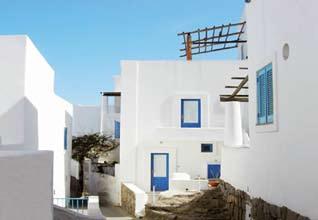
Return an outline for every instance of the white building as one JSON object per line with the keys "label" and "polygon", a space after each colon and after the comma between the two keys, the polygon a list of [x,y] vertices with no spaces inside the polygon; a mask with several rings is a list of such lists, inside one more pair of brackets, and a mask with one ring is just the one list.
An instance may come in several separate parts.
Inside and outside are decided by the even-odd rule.
{"label": "white building", "polygon": [[74,136],[79,136],[98,133],[105,135],[119,138],[120,126],[120,104],[121,100],[120,95],[120,76],[113,76],[114,86],[114,90],[111,92],[101,92],[101,104],[96,106],[74,105],[73,135]]}
{"label": "white building", "polygon": [[[317,140],[318,120],[316,116],[318,105],[316,89],[318,81],[318,76],[316,72],[318,44],[315,42],[318,37],[318,26],[313,24],[317,19],[318,2],[314,0],[305,1],[287,0],[252,0],[245,8],[245,17],[247,21],[247,27],[248,49],[245,48],[245,53],[244,57],[248,56],[249,94],[249,101],[248,105],[249,119],[250,146],[240,147],[224,146],[222,153],[222,178],[239,188],[247,192],[254,197],[261,197],[268,202],[282,206],[286,206],[312,219],[318,219],[317,201],[318,189],[318,178],[316,174],[318,165],[317,154]],[[262,76],[266,76],[265,90],[270,92],[264,95],[263,90],[260,92],[259,88],[263,88],[256,82],[263,80]],[[264,105],[259,102],[262,94],[264,98]]]}
{"label": "white building", "polygon": [[100,132],[101,122],[101,110],[100,106],[95,106],[77,105],[73,105],[74,114],[73,117],[73,136],[77,137],[89,134],[93,134],[98,133]]}
{"label": "white building", "polygon": [[1,141],[0,146],[0,155],[3,150],[35,151],[40,150],[48,150],[54,152],[54,182],[53,187],[54,197],[65,197],[69,195],[70,181],[70,167],[72,128],[72,119],[73,109],[72,105],[56,95],[54,92],[54,71],[42,56],[31,41],[27,36],[0,36],[0,137]]}
{"label": "white building", "polygon": [[231,76],[240,76],[244,74],[239,68],[245,63],[241,61],[195,61],[191,62],[183,61],[122,61],[121,66],[120,84],[121,92],[121,127],[120,150],[120,177],[122,182],[132,182],[146,192],[150,191],[155,187],[156,191],[168,190],[171,179],[174,173],[188,173],[192,179],[199,177],[206,178],[219,175],[221,160],[221,152],[223,144],[224,118],[224,106],[219,101],[219,95],[225,90],[224,86]]}

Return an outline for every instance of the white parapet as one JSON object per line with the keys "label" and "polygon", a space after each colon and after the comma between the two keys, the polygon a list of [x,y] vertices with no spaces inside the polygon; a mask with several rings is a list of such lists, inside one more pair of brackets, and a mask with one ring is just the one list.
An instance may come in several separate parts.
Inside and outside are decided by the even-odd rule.
{"label": "white parapet", "polygon": [[173,173],[173,175],[170,181],[170,187],[169,191],[175,191],[179,192],[186,191],[199,191],[204,190],[208,188],[208,180],[206,179],[191,179],[189,174],[185,173]]}
{"label": "white parapet", "polygon": [[[143,216],[143,211],[144,213],[145,206],[148,200],[148,196],[145,191],[144,191],[134,184],[132,183],[123,183],[123,184],[130,192],[126,195],[123,196],[125,197],[129,196],[127,197],[135,198],[134,209],[134,213],[130,213],[130,214],[134,214],[136,216]],[[131,197],[132,193],[135,196]]]}
{"label": "white parapet", "polygon": [[97,218],[104,219],[104,217],[101,212],[99,204],[99,197],[97,196],[89,196],[88,203],[88,216],[91,217]]}
{"label": "white parapet", "polygon": [[53,167],[53,152],[47,151],[0,151],[0,172],[1,176],[0,187],[0,220],[18,220],[22,219],[43,220],[53,220],[52,204]]}
{"label": "white parapet", "polygon": [[224,141],[224,145],[227,146],[240,146],[243,144],[242,127],[241,110],[240,106],[240,102],[227,102],[225,108],[225,120]]}

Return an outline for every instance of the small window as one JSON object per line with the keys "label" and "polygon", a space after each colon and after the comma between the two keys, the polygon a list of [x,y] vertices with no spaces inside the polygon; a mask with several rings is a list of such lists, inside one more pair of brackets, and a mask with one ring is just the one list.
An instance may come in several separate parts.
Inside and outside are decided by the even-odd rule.
{"label": "small window", "polygon": [[272,64],[269,64],[257,72],[257,124],[259,125],[272,124],[273,122],[274,109],[273,98],[273,89]]}
{"label": "small window", "polygon": [[115,128],[114,137],[117,139],[121,138],[120,137],[120,122],[115,120]]}
{"label": "small window", "polygon": [[68,130],[66,126],[64,129],[64,150],[67,150],[68,146]]}
{"label": "small window", "polygon": [[205,153],[212,152],[213,152],[213,144],[201,144],[201,152]]}
{"label": "small window", "polygon": [[191,128],[200,128],[201,126],[201,100],[199,99],[182,99],[181,102],[181,127],[184,128],[186,127]]}

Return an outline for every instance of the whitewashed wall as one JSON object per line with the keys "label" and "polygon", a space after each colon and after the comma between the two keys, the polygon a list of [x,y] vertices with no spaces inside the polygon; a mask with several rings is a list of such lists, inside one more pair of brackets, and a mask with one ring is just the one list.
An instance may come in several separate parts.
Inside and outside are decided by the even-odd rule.
{"label": "whitewashed wall", "polygon": [[[42,56],[31,41],[27,36],[0,36],[0,51],[1,57],[0,62],[0,73],[1,89],[3,89],[0,93],[1,108],[0,117],[0,135],[5,149],[10,150],[10,145],[17,150],[50,150],[54,151],[54,188],[55,196],[62,197],[69,195],[70,177],[70,166],[73,106],[54,93],[54,71]],[[68,149],[64,151],[64,128],[68,127]]]}
{"label": "whitewashed wall", "polygon": [[[238,187],[249,192],[252,196],[259,197],[278,205],[284,205],[312,219],[318,219],[317,201],[318,189],[318,180],[316,167],[318,166],[317,153],[317,140],[318,120],[316,116],[318,105],[318,101],[315,89],[318,82],[316,54],[318,47],[314,40],[318,38],[318,27],[312,24],[317,18],[318,1],[314,0],[303,1],[291,0],[255,0],[246,6],[246,14],[248,25],[249,86],[249,115],[251,144],[249,148],[224,148],[222,154],[223,178]],[[274,128],[256,128],[256,71],[269,62],[273,62],[274,91],[276,122]],[[284,61],[282,54],[282,48],[285,43],[289,43],[290,51],[290,57]]]}
{"label": "whitewashed wall", "polygon": [[18,36],[14,36],[10,37],[6,36],[0,36],[0,84],[0,98],[1,102],[0,109],[0,129],[1,143],[5,145],[10,144],[20,144],[24,142],[24,109],[25,101],[23,97],[24,93],[24,71],[25,49],[25,41]]}
{"label": "whitewashed wall", "polygon": [[0,188],[0,219],[21,220],[19,219],[40,220],[52,220],[53,218],[52,196],[53,172],[53,153],[51,152],[40,151],[34,152],[7,152],[0,152],[0,171],[1,175]]}
{"label": "whitewashed wall", "polygon": [[100,131],[100,127],[101,121],[100,123],[101,117],[101,111],[100,106],[92,106],[74,105],[74,112],[73,131],[73,135],[76,136],[81,136],[87,134],[99,133]]}
{"label": "whitewashed wall", "polygon": [[[227,91],[223,88],[226,84],[231,85],[238,82],[230,82],[231,76],[241,76],[240,66],[242,61],[194,61],[190,62],[182,61],[122,61],[121,66],[121,90],[122,94],[121,109],[121,150],[120,155],[121,177],[123,181],[134,182],[145,191],[150,191],[150,152],[170,152],[170,176],[175,171],[189,172],[193,178],[199,175],[206,177],[206,169],[204,164],[215,161],[220,162],[220,151],[209,156],[201,151],[200,144],[208,142],[217,143],[223,141],[224,106],[219,101],[219,94],[229,94],[233,90]],[[202,128],[180,128],[180,114],[181,98],[201,98]],[[190,157],[193,161],[200,161],[192,167],[188,166]]]}

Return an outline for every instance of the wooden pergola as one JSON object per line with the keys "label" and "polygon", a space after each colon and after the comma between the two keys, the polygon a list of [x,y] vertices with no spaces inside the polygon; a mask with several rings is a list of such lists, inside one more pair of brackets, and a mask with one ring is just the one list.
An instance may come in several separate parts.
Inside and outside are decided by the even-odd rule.
{"label": "wooden pergola", "polygon": [[[240,83],[236,86],[225,86],[225,88],[231,88],[235,89],[231,94],[225,95],[220,95],[220,101],[223,102],[230,102],[234,101],[243,102],[248,102],[248,95],[242,95],[238,93],[243,89],[248,89],[248,86],[244,86],[247,84],[248,80],[248,75],[244,77],[233,77],[230,79],[235,80],[240,80]],[[248,68],[246,67],[240,67],[241,70],[248,70]]]}
{"label": "wooden pergola", "polygon": [[118,96],[117,97],[120,96],[121,96],[121,92],[101,92],[101,95],[104,96],[114,96],[112,97],[116,96],[114,97]]}
{"label": "wooden pergola", "polygon": [[196,55],[206,53],[236,48],[238,47],[239,43],[246,43],[247,41],[241,38],[242,34],[244,33],[245,29],[246,21],[238,23],[223,25],[219,26],[207,27],[203,29],[198,29],[190,32],[186,32],[178,33],[178,36],[181,36],[183,40],[182,44],[183,48],[180,49],[181,53],[180,57],[185,57],[189,60],[192,60],[192,55]]}

